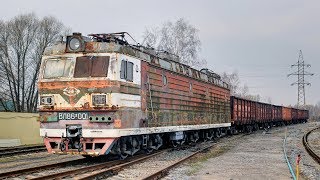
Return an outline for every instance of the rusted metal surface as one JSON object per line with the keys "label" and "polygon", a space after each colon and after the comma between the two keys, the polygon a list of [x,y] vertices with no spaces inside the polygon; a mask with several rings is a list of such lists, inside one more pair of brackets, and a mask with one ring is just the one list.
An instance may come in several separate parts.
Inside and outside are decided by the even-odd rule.
{"label": "rusted metal surface", "polygon": [[278,106],[274,105],[272,107],[272,120],[275,121],[281,121],[282,119],[282,106]]}
{"label": "rusted metal surface", "polygon": [[[201,72],[194,69],[175,60],[169,60],[172,56],[163,52],[161,57],[150,49],[144,47],[132,46],[125,42],[121,34],[93,34],[93,39],[89,39],[79,34],[67,37],[67,44],[62,43],[46,50],[42,61],[39,80],[40,110],[41,134],[46,137],[46,145],[55,142],[59,144],[65,137],[63,130],[72,125],[77,126],[82,130],[87,132],[87,136],[92,135],[91,131],[118,129],[160,127],[186,125],[219,124],[224,125],[230,123],[230,91],[228,85],[221,80],[219,76],[212,76],[211,71]],[[49,63],[58,64],[59,70],[52,67]],[[65,45],[65,52],[61,51],[62,45]],[[48,151],[52,151],[48,145]],[[83,140],[84,144],[89,143]],[[96,132],[96,137],[100,137]]]}
{"label": "rusted metal surface", "polygon": [[272,105],[270,104],[262,103],[258,102],[257,105],[257,113],[256,118],[259,123],[267,123],[272,121]]}
{"label": "rusted metal surface", "polygon": [[309,114],[308,110],[298,110],[298,119],[300,120],[304,120],[309,118]]}
{"label": "rusted metal surface", "polygon": [[283,112],[282,107],[283,106],[278,106],[259,102],[248,100],[241,98],[232,96],[231,99],[231,119],[234,125],[243,125],[255,123],[264,123],[281,121],[282,119],[283,113],[287,114],[287,111]]}
{"label": "rusted metal surface", "polygon": [[251,124],[255,122],[257,118],[256,115],[257,106],[257,102],[253,101],[247,100],[233,96],[231,98],[231,119],[235,125],[242,125]]}
{"label": "rusted metal surface", "polygon": [[[65,81],[43,82],[39,82],[39,91],[40,95],[45,94],[53,94],[55,103],[49,107],[40,107],[40,122],[57,122],[59,117],[58,118],[59,112],[88,112],[89,114],[87,119],[79,119],[82,120],[90,120],[90,122],[112,122],[116,119],[122,119],[122,128],[139,127],[140,120],[144,117],[140,108],[131,108],[119,107],[119,104],[111,104],[109,103],[105,106],[94,107],[91,101],[92,94],[104,92],[103,93],[112,98],[114,93],[122,93],[134,95],[139,95],[140,90],[140,86],[123,82],[112,81],[108,80],[97,80],[91,81],[88,80],[84,81]],[[107,121],[109,117],[113,121]],[[49,125],[45,128],[48,128],[54,125]],[[132,119],[139,120],[139,122],[136,122]],[[99,125],[101,129],[103,125]],[[82,124],[86,122],[85,121],[80,123]],[[59,100],[58,97],[62,97]],[[56,124],[55,128],[57,128]]]}
{"label": "rusted metal surface", "polygon": [[295,122],[302,120],[307,120],[309,117],[309,111],[307,110],[298,109],[294,108],[286,107],[282,107],[282,119],[286,122],[288,123]]}
{"label": "rusted metal surface", "polygon": [[[90,153],[97,154],[105,154],[113,143],[99,142],[107,139],[118,138],[122,136],[137,135],[162,132],[187,131],[193,130],[225,127],[231,124],[230,113],[234,122],[239,124],[266,123],[280,120],[282,116],[288,114],[279,106],[246,100],[238,98],[232,100],[230,108],[230,92],[229,85],[222,81],[220,76],[207,69],[199,71],[179,62],[178,57],[166,52],[158,52],[152,49],[138,45],[131,45],[124,39],[125,32],[106,34],[90,34],[91,38],[85,37],[78,33],[67,37],[67,43],[61,42],[45,50],[39,74],[39,94],[40,103],[39,107],[41,127],[40,132],[45,138],[46,145],[49,151],[53,151],[51,146],[52,142],[68,144],[67,139],[72,145],[72,150],[62,150],[62,153],[88,153],[86,150],[91,148]],[[289,115],[298,120],[307,116],[305,111],[292,110]],[[94,150],[95,142],[109,144],[98,150]],[[68,137],[64,132],[69,132],[68,127],[80,133]],[[87,148],[78,147],[80,140],[85,146],[91,142],[93,144]],[[56,151],[62,148],[55,147]],[[74,151],[75,147],[79,152]]]}
{"label": "rusted metal surface", "polygon": [[288,121],[287,122],[292,120],[292,114],[291,113],[292,109],[288,107],[282,107],[282,118],[284,121]]}
{"label": "rusted metal surface", "polygon": [[148,121],[147,123],[149,127],[160,126],[188,125],[195,124],[209,124],[230,122],[230,92],[228,89],[222,88],[210,83],[204,82],[185,76],[173,72],[153,65],[146,62],[142,62],[142,82],[148,82],[144,85],[142,85],[142,110],[148,110]]}
{"label": "rusted metal surface", "polygon": [[[44,138],[44,143],[49,153],[62,154],[71,154],[86,155],[95,156],[107,154],[106,152],[111,150],[112,146],[111,145],[118,139],[112,138],[83,138],[82,137],[81,142],[83,145],[83,151],[79,151],[75,149],[69,149],[68,145],[68,141],[65,142],[66,146],[65,150],[61,150],[60,143],[64,141],[64,139],[62,138],[51,137],[48,137]],[[54,143],[55,141],[56,145],[57,146],[52,146],[53,141]]]}
{"label": "rusted metal surface", "polygon": [[291,115],[292,121],[294,121],[298,120],[298,109],[294,108],[292,108],[291,111]]}
{"label": "rusted metal surface", "polygon": [[309,111],[307,110],[301,110],[303,111],[303,115],[302,119],[306,119],[305,120],[309,119]]}

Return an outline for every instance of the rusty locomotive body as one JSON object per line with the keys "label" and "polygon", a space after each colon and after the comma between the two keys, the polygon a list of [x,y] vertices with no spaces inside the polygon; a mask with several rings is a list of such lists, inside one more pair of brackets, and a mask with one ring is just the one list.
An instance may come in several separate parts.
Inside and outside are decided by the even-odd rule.
{"label": "rusty locomotive body", "polygon": [[228,85],[222,81],[213,73],[206,69],[199,71],[178,62],[175,56],[164,52],[158,52],[141,46],[129,45],[124,38],[124,33],[102,34],[92,34],[89,38],[76,33],[67,37],[66,42],[61,42],[46,49],[42,59],[39,83],[40,134],[44,137],[44,142],[49,153],[66,153],[88,155],[93,156],[109,154],[116,154],[124,158],[143,149],[149,152],[160,147],[165,143],[175,146],[186,141],[196,142],[199,138],[211,139],[230,128],[230,91]]}

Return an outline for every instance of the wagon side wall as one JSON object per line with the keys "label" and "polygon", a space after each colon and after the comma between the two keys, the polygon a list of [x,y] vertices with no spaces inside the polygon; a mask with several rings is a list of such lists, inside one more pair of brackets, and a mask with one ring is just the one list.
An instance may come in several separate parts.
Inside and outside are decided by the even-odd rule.
{"label": "wagon side wall", "polygon": [[142,110],[145,110],[148,114],[148,126],[150,127],[173,126],[182,125],[215,124],[230,123],[230,90],[207,82],[171,71],[147,62],[142,62],[141,87],[142,85]]}

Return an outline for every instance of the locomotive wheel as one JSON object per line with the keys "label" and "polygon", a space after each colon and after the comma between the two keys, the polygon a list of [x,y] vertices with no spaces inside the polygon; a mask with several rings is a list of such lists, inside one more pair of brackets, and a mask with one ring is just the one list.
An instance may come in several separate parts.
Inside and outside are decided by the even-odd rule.
{"label": "locomotive wheel", "polygon": [[216,138],[220,138],[221,136],[221,130],[220,129],[216,129],[214,133]]}
{"label": "locomotive wheel", "polygon": [[155,138],[153,136],[149,136],[148,143],[147,144],[147,148],[145,150],[148,154],[152,153],[155,147],[154,146],[154,142],[153,138]]}
{"label": "locomotive wheel", "polygon": [[255,126],[255,129],[256,131],[259,130],[259,126],[256,122],[254,126]]}
{"label": "locomotive wheel", "polygon": [[267,129],[270,129],[272,127],[268,125],[270,124],[268,123],[266,123],[265,127],[266,125]]}
{"label": "locomotive wheel", "polygon": [[66,149],[66,144],[63,142],[61,142],[60,145],[60,149],[61,151],[65,151]]}
{"label": "locomotive wheel", "polygon": [[141,146],[141,144],[137,138],[135,137],[133,137],[130,143],[132,144],[130,144],[131,148],[131,155],[132,155],[139,151]]}
{"label": "locomotive wheel", "polygon": [[214,139],[214,132],[211,130],[209,130],[207,139],[210,141]]}
{"label": "locomotive wheel", "polygon": [[197,131],[193,131],[195,132],[191,132],[188,137],[189,137],[189,143],[196,143],[199,139],[199,135]]}
{"label": "locomotive wheel", "polygon": [[209,141],[211,141],[213,139],[213,135],[214,136],[212,131],[208,130],[209,131],[204,132],[204,139],[203,137],[204,142]]}
{"label": "locomotive wheel", "polygon": [[194,142],[196,143],[199,139],[199,135],[198,131],[197,131],[193,133]]}
{"label": "locomotive wheel", "polygon": [[83,144],[79,142],[78,147],[78,152],[84,151],[83,150]]}
{"label": "locomotive wheel", "polygon": [[237,131],[235,127],[231,127],[230,132],[231,135],[233,135],[237,134]]}
{"label": "locomotive wheel", "polygon": [[163,144],[163,139],[162,138],[159,134],[155,136],[155,142],[156,146],[155,147],[157,151]]}
{"label": "locomotive wheel", "polygon": [[150,148],[148,148],[145,150],[147,154],[148,154],[152,153],[154,149]]}
{"label": "locomotive wheel", "polygon": [[248,134],[252,133],[252,126],[251,125],[247,125],[246,127],[247,131],[247,133],[250,133]]}
{"label": "locomotive wheel", "polygon": [[179,146],[180,144],[176,141],[171,141],[171,146],[175,148]]}
{"label": "locomotive wheel", "polygon": [[148,141],[147,148],[145,150],[147,153],[148,154],[152,153],[154,149],[152,148],[153,144],[153,140],[151,138],[153,137],[149,137],[150,139]]}
{"label": "locomotive wheel", "polygon": [[119,158],[122,160],[126,159],[128,156],[128,154],[120,153]]}

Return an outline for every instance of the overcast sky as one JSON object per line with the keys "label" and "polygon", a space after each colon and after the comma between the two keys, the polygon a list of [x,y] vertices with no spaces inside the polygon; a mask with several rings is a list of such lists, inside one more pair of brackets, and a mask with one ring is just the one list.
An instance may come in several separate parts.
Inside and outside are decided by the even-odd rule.
{"label": "overcast sky", "polygon": [[19,14],[33,12],[40,17],[51,15],[56,17],[73,30],[84,34],[125,31],[129,32],[136,40],[141,41],[141,37],[146,28],[160,25],[166,21],[175,21],[180,18],[184,18],[198,29],[202,45],[202,50],[200,56],[207,60],[209,68],[220,73],[225,71],[229,72],[238,71],[242,84],[247,84],[251,94],[259,94],[263,97],[271,97],[273,103],[286,105],[297,103],[297,87],[289,85],[297,79],[295,77],[287,78],[287,74],[295,70],[289,67],[297,61],[299,50],[303,51],[305,61],[313,66],[308,70],[316,75],[307,78],[313,85],[306,88],[306,102],[314,104],[320,101],[319,93],[320,85],[320,36],[320,1],[314,0],[305,1],[301,0],[241,0],[175,1],[171,0],[151,1],[144,0],[128,1],[89,0],[84,1],[78,0],[65,0],[43,1],[32,0],[24,1],[11,0],[3,1],[0,7],[0,16],[2,20],[7,20]]}

